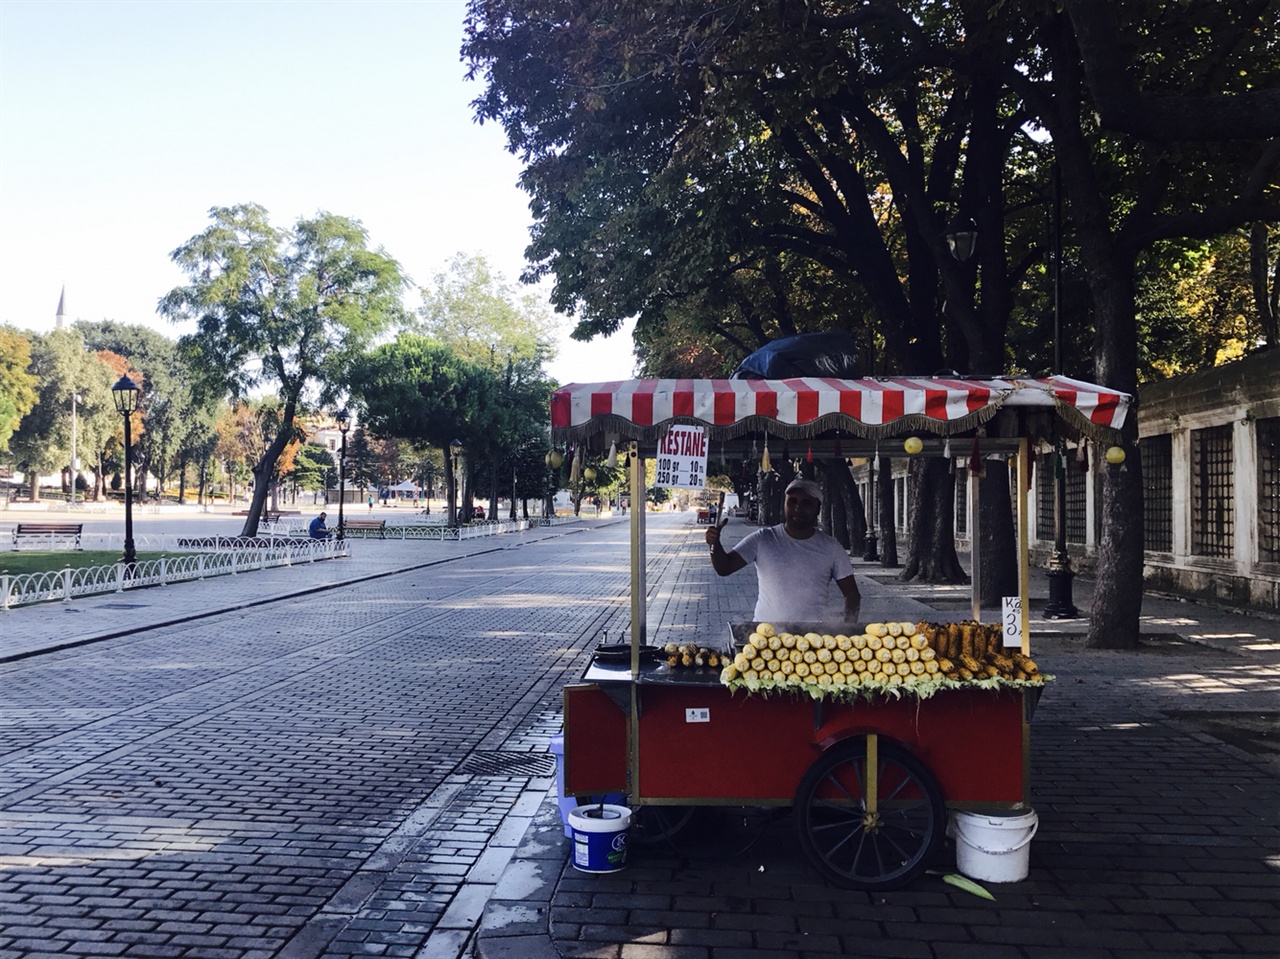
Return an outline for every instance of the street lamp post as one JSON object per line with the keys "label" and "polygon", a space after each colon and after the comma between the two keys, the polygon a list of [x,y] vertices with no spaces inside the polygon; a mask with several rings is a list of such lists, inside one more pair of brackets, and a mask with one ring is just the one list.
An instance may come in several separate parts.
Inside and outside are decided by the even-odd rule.
{"label": "street lamp post", "polygon": [[[1079,615],[1072,596],[1074,573],[1072,569],[1066,542],[1067,513],[1066,472],[1065,464],[1066,452],[1065,442],[1060,439],[1054,453],[1055,510],[1054,514],[1055,544],[1047,573],[1049,596],[1043,611],[1044,619],[1073,619]],[[1061,319],[1061,268],[1062,252],[1061,229],[1062,204],[1060,174],[1056,161],[1051,170],[1052,205],[1051,228],[1053,339],[1054,337],[1053,366],[1055,375],[1061,375],[1064,369],[1063,362]]]}
{"label": "street lamp post", "polygon": [[140,387],[126,374],[121,376],[111,389],[117,411],[121,413],[124,419],[124,474],[125,496],[125,528],[124,551],[122,560],[126,565],[127,571],[131,576],[136,563],[136,553],[133,535],[132,510],[131,429],[131,416],[139,407]]}
{"label": "street lamp post", "polygon": [[345,460],[347,449],[347,435],[350,425],[350,414],[348,409],[344,407],[335,414],[341,438],[339,461],[339,490],[337,542],[345,542],[344,510],[345,492]]}
{"label": "street lamp post", "polygon": [[73,391],[71,395],[72,413],[71,458],[71,506],[75,506],[77,502],[77,484],[78,468],[77,445],[77,403],[80,399],[79,394]]}

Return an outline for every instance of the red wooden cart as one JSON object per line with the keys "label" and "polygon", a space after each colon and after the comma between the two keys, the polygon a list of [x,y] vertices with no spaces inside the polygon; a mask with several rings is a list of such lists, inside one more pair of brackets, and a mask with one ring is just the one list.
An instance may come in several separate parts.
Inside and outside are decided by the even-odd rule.
{"label": "red wooden cart", "polygon": [[[631,510],[631,642],[621,662],[596,655],[580,680],[564,689],[564,781],[566,795],[623,794],[639,812],[710,805],[793,806],[799,841],[813,865],[833,882],[854,888],[889,889],[908,883],[928,867],[944,836],[948,810],[1017,810],[1030,806],[1030,718],[1041,689],[1035,686],[966,687],[963,683],[922,698],[900,690],[859,697],[814,696],[805,691],[776,691],[767,697],[723,685],[718,668],[671,668],[648,647],[645,603],[645,511]],[[671,424],[702,425],[716,449],[800,441],[818,457],[871,455],[885,441],[919,436],[925,455],[949,455],[976,456],[1008,456],[1016,460],[1021,609],[1021,652],[1029,655],[1027,513],[1031,445],[1065,436],[1117,443],[1132,397],[1062,377],[1044,379],[948,379],[640,380],[568,386],[551,395],[552,441],[601,455],[612,446],[629,453],[631,503],[644,503],[644,461]],[[700,646],[728,647],[728,627],[723,636],[703,637]],[[972,618],[980,622],[975,552]],[[978,483],[969,484],[976,505]]]}

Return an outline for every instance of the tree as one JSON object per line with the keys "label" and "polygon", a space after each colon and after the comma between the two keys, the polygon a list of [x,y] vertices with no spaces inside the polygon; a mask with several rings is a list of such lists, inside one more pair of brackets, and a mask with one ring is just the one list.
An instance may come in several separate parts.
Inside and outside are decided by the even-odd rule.
{"label": "tree", "polygon": [[401,316],[400,294],[405,281],[398,264],[382,250],[367,249],[367,234],[360,222],[326,213],[298,220],[290,231],[272,228],[262,207],[248,204],[211,210],[212,225],[174,251],[171,257],[192,282],[169,292],[160,302],[160,312],[174,322],[195,321],[197,330],[179,341],[203,395],[245,397],[253,387],[271,387],[281,402],[281,428],[252,467],[257,483],[242,535],[255,535],[278,459],[291,439],[300,403],[313,395],[321,405],[333,400],[353,361],[377,335]]}
{"label": "tree", "polygon": [[72,426],[71,396],[78,393],[76,420],[77,445],[86,450],[100,450],[115,426],[121,423],[110,393],[113,371],[96,354],[88,352],[80,335],[72,329],[56,329],[47,334],[32,337],[29,373],[37,378],[38,400],[10,439],[10,446],[19,467],[28,474],[32,502],[39,499],[39,476],[69,466]]}
{"label": "tree", "polygon": [[362,497],[368,488],[377,486],[379,475],[376,437],[372,437],[364,427],[358,427],[351,435],[346,458],[346,484],[360,490]]}
{"label": "tree", "polygon": [[93,350],[110,352],[125,358],[131,367],[142,374],[139,384],[147,398],[145,414],[146,430],[139,438],[134,451],[134,467],[140,475],[148,471],[157,478],[162,491],[175,466],[189,457],[188,447],[211,442],[212,422],[216,412],[217,398],[205,398],[198,403],[190,385],[194,378],[181,356],[174,341],[144,326],[106,321],[95,323],[80,321],[73,325],[84,337],[87,346]]}
{"label": "tree", "polygon": [[400,333],[393,342],[374,349],[355,364],[350,379],[351,391],[365,411],[365,419],[371,431],[430,445],[442,450],[444,475],[452,521],[456,521],[457,493],[454,478],[454,440],[460,440],[464,448],[479,443],[494,416],[499,400],[498,383],[488,369],[460,359],[452,349],[434,340],[415,333]]}
{"label": "tree", "polygon": [[[1045,252],[1043,223],[1051,164],[1060,167],[1070,207],[1071,231],[1096,336],[1088,378],[1134,393],[1138,364],[1133,285],[1139,254],[1161,239],[1212,237],[1250,221],[1277,219],[1274,171],[1280,152],[1276,110],[1225,125],[1210,112],[1275,102],[1277,29],[1274,0],[1228,5],[1192,0],[1175,7],[1068,0],[1063,13],[1039,4],[829,3],[794,0],[695,7],[669,0],[638,6],[607,0],[532,4],[521,0],[472,0],[464,54],[488,88],[475,103],[478,117],[503,123],[510,148],[522,158],[536,222],[528,276],[554,275],[556,307],[578,313],[580,338],[611,331],[624,315],[638,314],[637,339],[682,358],[699,338],[720,337],[728,357],[746,337],[798,328],[804,277],[826,276],[821,306],[905,372],[949,368],[988,374],[1026,366],[1009,352],[1010,319],[1020,313],[1020,342],[1045,341],[1047,328],[1024,281]],[[1091,641],[1136,643],[1142,560],[1140,463],[1109,474]],[[966,265],[952,261],[942,240],[943,225],[954,212],[978,222],[978,255]],[[1006,470],[991,463],[981,496],[984,532],[1008,516]],[[1187,114],[1156,132],[1134,117],[1146,104]],[[1256,302],[1267,304],[1265,251],[1252,265]],[[864,310],[831,311],[841,293]],[[701,305],[714,319],[691,320],[689,304]],[[998,580],[983,569],[984,592]],[[1259,307],[1265,330],[1275,314]]]}
{"label": "tree", "polygon": [[39,383],[38,377],[29,371],[31,360],[31,343],[14,329],[0,327],[0,451],[8,450],[10,437],[19,426],[23,417],[32,410],[38,398],[37,390]]}
{"label": "tree", "polygon": [[296,501],[296,494],[299,489],[315,493],[327,488],[331,479],[336,482],[335,460],[329,450],[321,444],[308,443],[302,445],[294,459],[294,466],[286,478],[292,483],[294,490],[293,501]]}
{"label": "tree", "polygon": [[[1274,54],[1280,35],[1274,3],[1256,0],[1241,7],[1199,2],[1171,17],[1155,16],[1152,4],[1111,5],[1092,0],[1065,0],[1065,13],[1048,12],[1039,27],[1047,57],[1031,71],[1008,70],[1007,82],[1024,96],[1038,121],[1052,137],[1092,305],[1096,339],[1093,352],[1096,377],[1103,385],[1136,394],[1139,368],[1136,294],[1139,257],[1161,239],[1210,237],[1254,221],[1280,219],[1280,191],[1274,174],[1280,159],[1280,115],[1275,111],[1224,127],[1219,116],[1280,87],[1280,74]],[[1142,458],[1131,457],[1125,470],[1106,470],[1103,476],[1102,531],[1088,642],[1093,647],[1134,646],[1138,640],[1143,578]],[[1133,106],[1161,108],[1176,102],[1178,122],[1155,130],[1135,117]],[[1132,418],[1125,431],[1128,444],[1137,436]],[[1114,43],[1117,36],[1130,38],[1125,49]]]}
{"label": "tree", "polygon": [[[477,421],[465,445],[468,476],[487,476],[491,518],[496,518],[497,502],[504,485],[515,481],[507,464],[514,451],[537,439],[545,446],[546,399],[552,388],[542,371],[543,364],[555,356],[555,325],[546,307],[531,295],[521,295],[482,258],[457,255],[447,271],[436,275],[433,286],[423,291],[424,303],[419,313],[421,329],[463,360],[488,371],[500,395],[489,409],[489,420],[482,424]],[[470,482],[464,484],[463,508],[470,508]]]}

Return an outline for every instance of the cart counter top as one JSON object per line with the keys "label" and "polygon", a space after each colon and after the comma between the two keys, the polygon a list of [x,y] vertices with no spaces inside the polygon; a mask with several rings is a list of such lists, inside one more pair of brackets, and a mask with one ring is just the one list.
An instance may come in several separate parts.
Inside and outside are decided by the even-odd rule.
{"label": "cart counter top", "polygon": [[[701,687],[722,685],[720,679],[721,669],[717,667],[672,667],[663,659],[641,662],[636,682],[645,685],[692,686]],[[606,684],[628,684],[632,682],[630,661],[603,660],[594,655],[582,678],[584,682]]]}

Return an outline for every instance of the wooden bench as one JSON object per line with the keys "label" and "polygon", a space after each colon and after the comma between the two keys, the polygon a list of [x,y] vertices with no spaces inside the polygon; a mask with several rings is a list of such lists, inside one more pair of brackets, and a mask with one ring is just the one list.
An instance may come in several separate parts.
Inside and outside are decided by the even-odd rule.
{"label": "wooden bench", "polygon": [[65,545],[75,549],[80,549],[83,524],[61,523],[18,523],[13,532],[13,549],[18,550],[24,545],[30,545],[34,547],[46,546],[50,549]]}
{"label": "wooden bench", "polygon": [[367,531],[377,531],[380,539],[385,537],[386,520],[368,519],[345,519],[343,523],[343,529],[347,532],[354,530]]}

